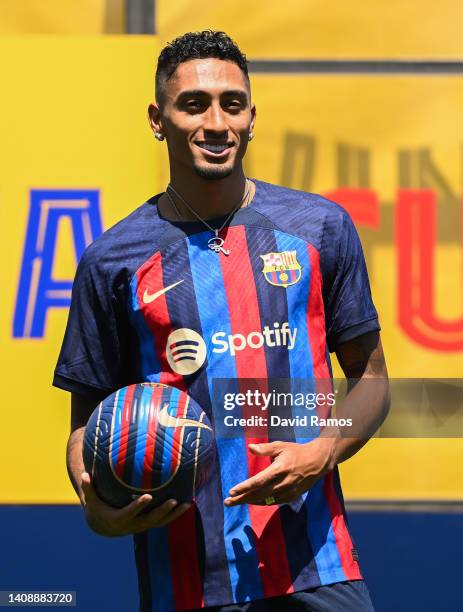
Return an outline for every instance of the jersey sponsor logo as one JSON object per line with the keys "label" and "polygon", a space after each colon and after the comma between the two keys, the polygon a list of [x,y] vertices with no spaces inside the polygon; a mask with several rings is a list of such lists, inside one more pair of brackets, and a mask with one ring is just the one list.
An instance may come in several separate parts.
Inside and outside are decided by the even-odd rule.
{"label": "jersey sponsor logo", "polygon": [[194,330],[187,328],[182,328],[172,331],[167,340],[166,355],[169,365],[175,373],[182,375],[189,375],[194,373],[201,368],[206,358],[206,347],[203,338]]}
{"label": "jersey sponsor logo", "polygon": [[302,268],[297,259],[297,253],[295,249],[290,251],[276,252],[272,252],[259,256],[263,259],[264,266],[262,271],[267,282],[275,286],[281,286],[285,288],[296,283],[300,280],[302,272]]}
{"label": "jersey sponsor logo", "polygon": [[263,346],[272,347],[287,347],[288,350],[293,350],[296,340],[297,328],[291,329],[286,321],[280,326],[280,322],[275,322],[272,327],[266,326],[260,331],[253,331],[246,335],[238,333],[228,335],[224,332],[217,332],[212,336],[213,350],[214,353],[221,353],[228,352],[233,356],[238,352],[246,348],[259,349]]}
{"label": "jersey sponsor logo", "polygon": [[[211,339],[213,347],[211,352],[220,354],[228,352],[233,357],[238,352],[247,348],[254,349],[261,349],[264,345],[270,348],[277,347],[285,347],[291,351],[295,346],[297,334],[297,328],[290,328],[288,322],[280,323],[275,321],[272,327],[267,325],[260,331],[254,331],[245,335],[240,333],[228,334],[220,331],[213,334]],[[166,354],[168,362],[173,371],[182,375],[187,375],[197,372],[205,362],[206,356],[206,345],[200,334],[190,328],[180,328],[170,334],[167,341]]]}
{"label": "jersey sponsor logo", "polygon": [[157,419],[160,425],[167,427],[185,427],[190,426],[192,427],[203,428],[211,430],[211,428],[206,424],[196,420],[177,417],[172,416],[168,411],[168,404],[166,403],[159,412]]}
{"label": "jersey sponsor logo", "polygon": [[178,285],[184,281],[180,280],[152,294],[149,294],[148,289],[146,289],[143,295],[143,303],[146,304],[152,303],[154,301],[165,293]]}

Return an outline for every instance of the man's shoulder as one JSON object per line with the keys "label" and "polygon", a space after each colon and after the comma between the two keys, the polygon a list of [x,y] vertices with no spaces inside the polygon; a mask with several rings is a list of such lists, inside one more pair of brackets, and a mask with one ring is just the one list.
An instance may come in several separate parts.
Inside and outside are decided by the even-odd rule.
{"label": "man's shoulder", "polygon": [[123,218],[107,229],[91,243],[87,249],[88,252],[95,256],[102,255],[108,250],[131,244],[134,238],[141,238],[140,232],[146,232],[148,225],[154,229],[158,217],[155,213],[156,195],[136,208]]}
{"label": "man's shoulder", "polygon": [[129,214],[106,230],[87,247],[80,260],[79,267],[84,268],[90,268],[101,273],[114,274],[122,267],[129,269],[136,269],[141,261],[151,253],[155,251],[157,242],[161,235],[159,218],[156,212],[156,201],[158,196],[154,196],[136,208]]}
{"label": "man's shoulder", "polygon": [[255,181],[262,195],[257,206],[257,210],[271,219],[276,226],[290,233],[297,233],[316,242],[320,240],[325,231],[334,232],[342,231],[343,224],[350,219],[349,215],[343,207],[319,194],[286,187],[262,181]]}

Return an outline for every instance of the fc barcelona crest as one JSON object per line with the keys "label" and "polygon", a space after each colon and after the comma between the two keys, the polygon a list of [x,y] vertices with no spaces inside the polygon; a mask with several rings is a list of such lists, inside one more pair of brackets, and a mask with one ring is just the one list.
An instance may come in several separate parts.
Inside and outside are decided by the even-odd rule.
{"label": "fc barcelona crest", "polygon": [[297,259],[296,249],[291,251],[275,252],[265,254],[260,256],[264,261],[263,273],[266,280],[273,285],[287,287],[296,283],[300,280],[302,268]]}

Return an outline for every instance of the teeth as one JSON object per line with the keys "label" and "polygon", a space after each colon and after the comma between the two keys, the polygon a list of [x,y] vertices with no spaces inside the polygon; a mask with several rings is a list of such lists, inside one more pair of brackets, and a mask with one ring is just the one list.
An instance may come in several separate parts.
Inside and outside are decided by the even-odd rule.
{"label": "teeth", "polygon": [[228,145],[220,145],[204,143],[200,145],[201,147],[202,148],[215,153],[219,153],[222,152],[228,148]]}

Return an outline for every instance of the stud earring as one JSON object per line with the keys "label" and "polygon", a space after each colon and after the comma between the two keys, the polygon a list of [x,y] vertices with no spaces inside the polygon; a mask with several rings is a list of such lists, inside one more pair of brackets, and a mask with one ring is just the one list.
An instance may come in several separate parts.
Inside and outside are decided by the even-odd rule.
{"label": "stud earring", "polygon": [[251,141],[253,138],[253,132],[251,131],[248,136],[248,140]]}
{"label": "stud earring", "polygon": [[159,132],[155,132],[154,137],[159,141],[163,141],[165,138],[163,134]]}

